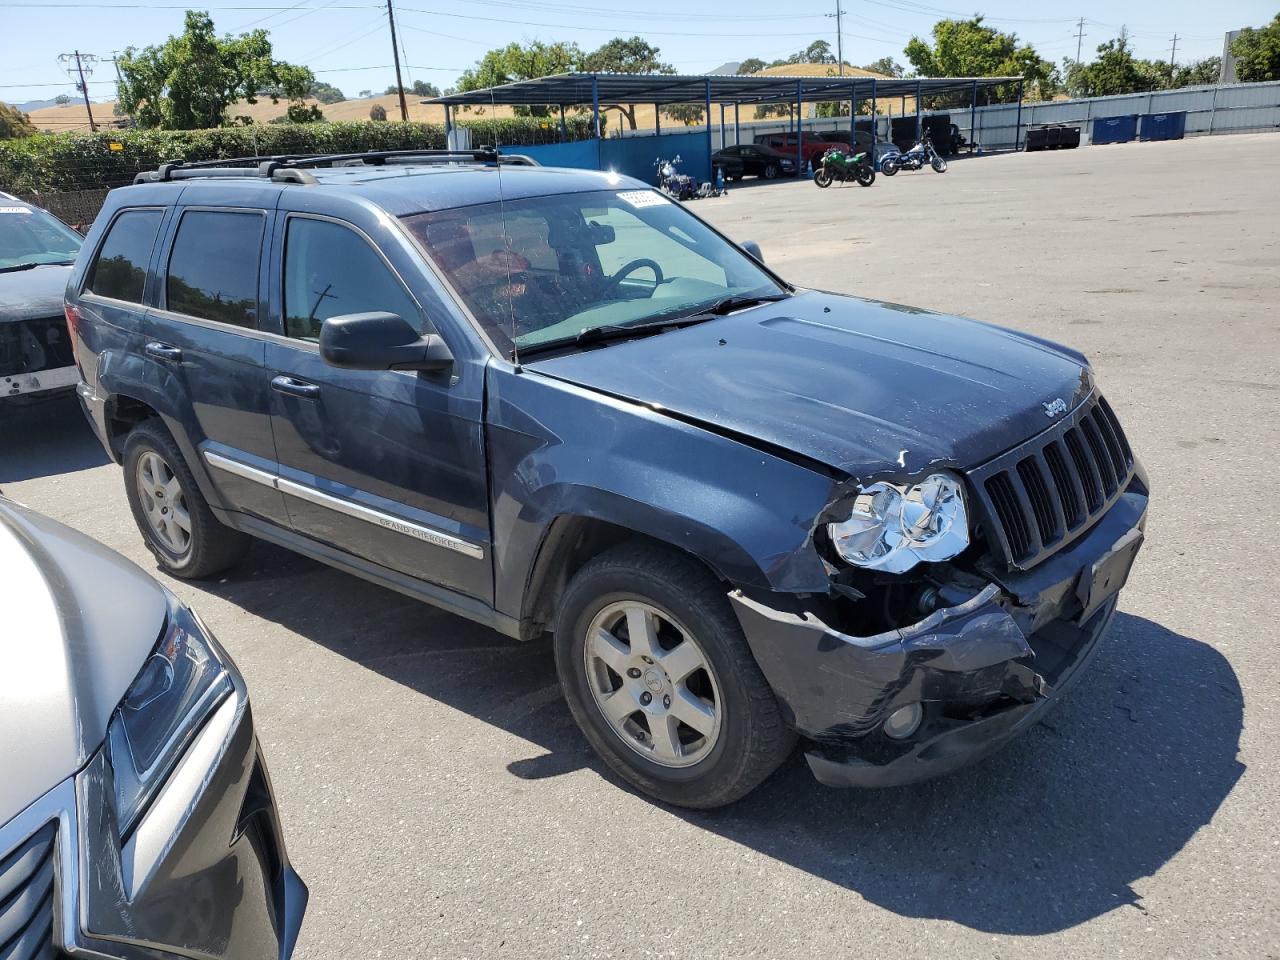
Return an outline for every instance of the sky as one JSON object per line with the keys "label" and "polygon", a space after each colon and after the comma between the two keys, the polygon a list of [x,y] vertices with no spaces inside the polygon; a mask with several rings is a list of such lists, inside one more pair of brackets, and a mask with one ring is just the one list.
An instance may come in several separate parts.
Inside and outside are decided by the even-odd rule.
{"label": "sky", "polygon": [[[394,0],[407,82],[423,79],[445,89],[487,50],[513,41],[570,40],[589,50],[616,35],[639,35],[660,48],[662,58],[683,73],[702,73],[730,60],[783,58],[821,38],[836,46],[835,0],[780,3],[776,0],[695,0],[647,5],[640,0]],[[844,59],[859,66],[889,55],[905,64],[902,49],[912,35],[927,36],[935,20],[983,12],[992,25],[1032,43],[1041,55],[1056,62],[1076,53],[1077,18],[1084,17],[1083,59],[1127,24],[1139,57],[1167,59],[1176,33],[1178,62],[1220,54],[1226,30],[1267,23],[1276,12],[1278,0],[1109,0],[1080,0],[1075,8],[1049,0],[998,0],[968,4],[961,0],[843,0]],[[110,0],[22,2],[0,0],[0,101],[19,102],[77,93],[58,57],[76,50],[106,59],[127,47],[155,44],[180,31],[186,5],[178,0]],[[394,82],[385,0],[211,0],[195,8],[209,10],[219,31],[237,33],[255,28],[269,29],[276,58],[305,65],[352,98],[365,89],[380,93]],[[92,100],[114,98],[114,69],[102,61],[89,80]]]}

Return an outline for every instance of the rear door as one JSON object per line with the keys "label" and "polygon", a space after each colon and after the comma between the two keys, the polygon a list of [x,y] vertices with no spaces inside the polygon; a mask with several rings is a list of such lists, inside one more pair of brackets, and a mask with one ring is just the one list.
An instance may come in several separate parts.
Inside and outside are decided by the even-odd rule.
{"label": "rear door", "polygon": [[[437,332],[403,278],[423,269],[398,230],[374,219],[363,225],[312,213],[280,212],[273,251],[272,312],[282,334],[268,345],[267,366],[280,479],[293,527],[302,534],[382,566],[490,603],[492,592],[486,465],[483,438],[483,364],[465,359],[456,348],[454,369],[440,373],[342,370],[329,365],[319,355],[317,341],[322,322],[331,316],[372,311],[390,311],[407,319],[424,332]],[[371,232],[382,237],[386,250],[373,243]]]}
{"label": "rear door", "polygon": [[227,507],[287,526],[283,497],[272,485],[276,461],[265,379],[266,340],[259,332],[266,258],[264,254],[269,212],[278,194],[269,189],[237,188],[234,206],[226,201],[226,191],[195,183],[185,191],[167,228],[157,275],[159,279],[158,306],[145,316],[143,351],[172,378],[172,388],[184,391],[190,411],[189,439]]}

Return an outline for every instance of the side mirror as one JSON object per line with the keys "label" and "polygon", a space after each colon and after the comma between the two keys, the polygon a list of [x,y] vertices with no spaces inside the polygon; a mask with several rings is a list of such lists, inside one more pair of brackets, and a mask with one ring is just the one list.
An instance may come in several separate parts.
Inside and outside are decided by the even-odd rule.
{"label": "side mirror", "polygon": [[749,240],[741,242],[740,247],[756,260],[762,264],[765,262],[760,246],[755,241]]}
{"label": "side mirror", "polygon": [[371,312],[330,317],[322,323],[319,339],[319,351],[326,362],[338,368],[366,370],[411,370],[436,371],[448,368],[452,363],[452,355],[441,338],[433,333],[423,336],[405,319],[393,313]]}

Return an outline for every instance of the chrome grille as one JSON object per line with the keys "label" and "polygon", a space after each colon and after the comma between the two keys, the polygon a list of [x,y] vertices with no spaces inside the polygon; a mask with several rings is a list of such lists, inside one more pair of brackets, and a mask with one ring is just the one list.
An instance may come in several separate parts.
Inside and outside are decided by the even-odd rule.
{"label": "chrome grille", "polygon": [[54,899],[55,823],[49,823],[0,860],[0,960],[52,960],[54,953],[52,941],[53,907]]}
{"label": "chrome grille", "polygon": [[1027,569],[1087,530],[1127,488],[1134,472],[1133,454],[1119,423],[1106,401],[1095,394],[1042,434],[969,473],[986,517],[985,528],[993,549],[1015,568]]}

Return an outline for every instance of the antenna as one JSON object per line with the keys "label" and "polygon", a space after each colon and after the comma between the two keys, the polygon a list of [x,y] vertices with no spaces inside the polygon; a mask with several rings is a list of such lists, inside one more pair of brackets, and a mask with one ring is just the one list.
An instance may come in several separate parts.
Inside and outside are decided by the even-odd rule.
{"label": "antenna", "polygon": [[75,79],[72,73],[71,60],[75,60],[75,73],[78,77],[76,84],[76,89],[82,93],[92,133],[98,131],[93,116],[87,88],[86,75],[92,76],[93,67],[98,61],[98,57],[91,54],[82,54],[77,50],[72,53],[59,55],[58,59],[68,76]]}

